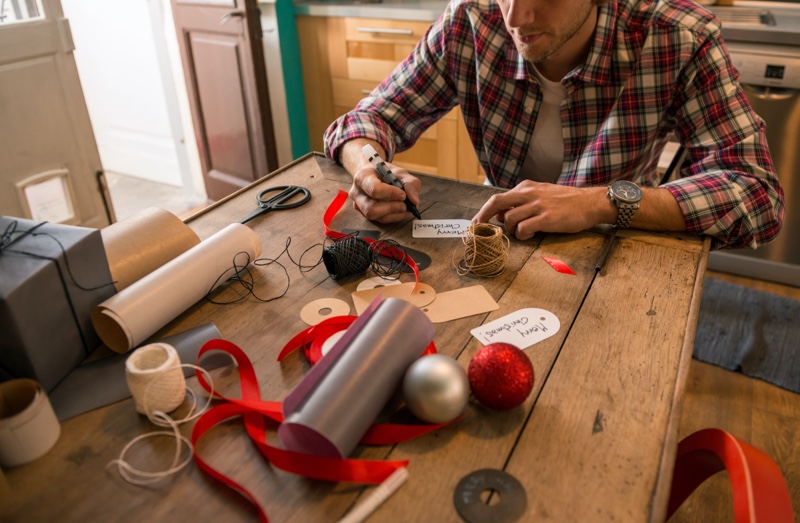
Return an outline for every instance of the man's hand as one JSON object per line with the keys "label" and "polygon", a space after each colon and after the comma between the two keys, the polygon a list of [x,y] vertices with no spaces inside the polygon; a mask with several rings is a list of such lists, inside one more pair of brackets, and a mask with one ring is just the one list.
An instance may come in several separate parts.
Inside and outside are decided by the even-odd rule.
{"label": "man's hand", "polygon": [[371,144],[383,158],[385,153],[380,145],[375,142],[362,139],[356,139],[345,143],[341,150],[340,161],[353,176],[353,183],[349,192],[354,208],[371,221],[382,223],[390,223],[407,219],[411,216],[404,203],[407,197],[415,205],[419,205],[420,180],[403,169],[388,163],[386,164],[398,180],[404,184],[405,191],[386,183],[382,181],[361,150],[367,143]]}
{"label": "man's hand", "polygon": [[[603,186],[582,188],[540,183],[526,180],[507,192],[493,195],[471,221],[478,223],[488,222],[493,217],[505,224],[506,231],[520,240],[530,239],[538,232],[572,233],[581,231],[599,224],[612,224],[616,222],[618,214],[617,208],[607,196],[607,187]],[[634,215],[630,227],[647,230],[670,231],[686,231],[686,225],[681,209],[669,190],[662,188],[642,188],[643,196],[639,209]]]}
{"label": "man's hand", "polygon": [[507,192],[493,195],[471,221],[478,223],[488,222],[492,217],[504,223],[507,233],[521,240],[531,239],[537,232],[558,232],[571,233],[581,231],[600,223],[615,223],[617,210],[606,195],[607,187],[578,188],[530,181],[526,180]]}

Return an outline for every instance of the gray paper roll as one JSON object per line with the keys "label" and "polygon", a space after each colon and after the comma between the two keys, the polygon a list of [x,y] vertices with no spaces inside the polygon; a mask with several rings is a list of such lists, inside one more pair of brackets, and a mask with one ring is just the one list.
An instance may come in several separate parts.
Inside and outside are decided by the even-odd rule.
{"label": "gray paper roll", "polygon": [[[428,318],[418,308],[404,300],[389,298],[375,308],[371,306],[351,328],[357,331],[346,333],[340,343],[346,346],[335,346],[316,366],[328,365],[327,370],[315,373],[316,365],[284,402],[285,422],[279,427],[278,434],[285,447],[290,450],[323,456],[343,458],[349,455],[395,391],[409,365],[419,357],[433,339],[434,327]],[[324,361],[332,356],[335,360]]]}
{"label": "gray paper roll", "polygon": [[[71,372],[49,395],[54,410],[59,420],[63,421],[75,416],[131,397],[125,378],[125,364],[128,354],[115,354],[105,358],[82,364]],[[197,354],[202,346],[211,339],[222,338],[214,323],[209,323],[154,341],[169,344],[177,350],[182,364],[196,364]],[[215,350],[201,358],[200,366],[208,370],[231,364],[231,357],[224,353]],[[187,378],[195,374],[194,369],[184,368],[184,374]]]}

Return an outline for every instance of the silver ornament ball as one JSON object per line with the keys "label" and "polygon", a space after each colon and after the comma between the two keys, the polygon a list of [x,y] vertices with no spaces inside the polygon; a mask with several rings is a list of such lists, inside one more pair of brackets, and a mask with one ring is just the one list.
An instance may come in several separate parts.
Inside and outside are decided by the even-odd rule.
{"label": "silver ornament ball", "polygon": [[463,413],[469,399],[470,389],[468,378],[464,369],[451,357],[441,354],[431,354],[420,358],[410,365],[405,374],[402,385],[402,390],[405,401],[410,411],[421,420],[431,423],[444,423],[454,419]]}

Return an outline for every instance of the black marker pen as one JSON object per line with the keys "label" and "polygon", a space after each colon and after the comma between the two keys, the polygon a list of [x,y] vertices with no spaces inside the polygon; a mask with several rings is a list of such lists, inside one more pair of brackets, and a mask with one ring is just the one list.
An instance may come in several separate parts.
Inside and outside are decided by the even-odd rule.
{"label": "black marker pen", "polygon": [[[404,185],[398,180],[394,176],[391,170],[388,169],[385,162],[371,145],[367,144],[362,149],[362,151],[381,177],[384,182],[404,190]],[[405,202],[406,207],[417,219],[421,219],[421,214],[407,196]]]}

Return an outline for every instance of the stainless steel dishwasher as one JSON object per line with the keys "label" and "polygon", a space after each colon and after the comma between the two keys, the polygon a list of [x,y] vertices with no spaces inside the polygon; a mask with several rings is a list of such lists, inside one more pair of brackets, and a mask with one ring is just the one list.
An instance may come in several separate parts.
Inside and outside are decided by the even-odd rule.
{"label": "stainless steel dishwasher", "polygon": [[709,259],[709,268],[721,271],[800,287],[800,46],[773,45],[735,42],[728,42],[728,47],[734,65],[741,74],[741,82],[748,98],[755,111],[765,120],[767,127],[767,138],[773,160],[785,193],[786,212],[784,225],[779,235],[773,242],[759,246],[757,250],[746,249],[729,251],[714,251]]}
{"label": "stainless steel dishwasher", "polygon": [[757,113],[766,121],[768,142],[778,175],[785,191],[786,213],[783,229],[775,241],[761,246],[757,250],[715,251],[709,258],[709,268],[764,280],[774,281],[800,287],[800,190],[800,2],[784,0],[773,1],[733,0],[727,3],[734,5],[709,7],[721,21],[722,35],[727,44],[734,64],[741,74],[741,82],[749,100]]}

